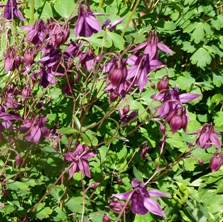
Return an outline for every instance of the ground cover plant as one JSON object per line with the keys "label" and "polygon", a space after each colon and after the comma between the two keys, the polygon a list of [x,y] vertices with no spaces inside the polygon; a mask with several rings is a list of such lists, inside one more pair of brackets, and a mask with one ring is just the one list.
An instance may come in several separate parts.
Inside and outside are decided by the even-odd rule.
{"label": "ground cover plant", "polygon": [[1,186],[0,221],[78,221],[87,222],[132,221],[136,222],[153,221],[211,221],[222,221],[223,213],[223,158],[221,141],[223,125],[223,76],[222,69],[223,41],[222,32],[223,26],[222,1],[209,0],[125,1],[96,0],[91,1],[55,0],[34,0],[28,1],[6,0],[0,3],[0,39],[0,90],[0,182]]}

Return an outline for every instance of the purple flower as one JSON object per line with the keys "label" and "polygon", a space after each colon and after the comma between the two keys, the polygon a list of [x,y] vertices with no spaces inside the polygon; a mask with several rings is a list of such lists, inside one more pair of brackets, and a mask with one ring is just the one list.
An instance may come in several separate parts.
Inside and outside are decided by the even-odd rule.
{"label": "purple flower", "polygon": [[145,186],[142,185],[138,180],[134,179],[131,184],[132,184],[133,190],[125,193],[123,193],[112,195],[120,199],[125,200],[129,200],[130,197],[132,203],[131,210],[134,213],[143,215],[147,213],[148,211],[152,213],[153,214],[164,217],[164,213],[160,206],[156,201],[151,198],[151,196],[156,197],[169,197],[170,195],[171,194],[160,192],[162,191],[154,190],[147,190]]}
{"label": "purple flower", "polygon": [[18,56],[15,48],[11,47],[9,47],[6,52],[3,53],[5,62],[4,65],[4,67],[7,73],[9,71],[13,71],[17,68],[18,68],[21,62],[21,60],[19,56]]}
{"label": "purple flower", "polygon": [[129,114],[128,114],[130,109],[129,106],[125,106],[124,108],[119,110],[119,114],[121,123],[125,125],[126,124],[132,120],[132,119],[138,115],[138,111],[136,110],[133,111]]}
{"label": "purple flower", "polygon": [[[116,198],[112,198],[109,200],[110,204],[110,205],[106,207],[108,208],[115,212],[119,213],[123,208],[125,205],[125,203],[120,201]],[[125,209],[125,212],[129,212],[129,207],[128,205]]]}
{"label": "purple flower", "polygon": [[23,161],[22,157],[19,155],[18,154],[15,158],[16,163],[18,167],[20,167]]}
{"label": "purple flower", "polygon": [[39,117],[34,117],[31,119],[24,120],[22,126],[20,127],[20,131],[26,131],[24,135],[25,139],[30,142],[39,143],[40,139],[48,135],[49,131],[44,125],[47,120],[47,117],[43,117],[37,118]]}
{"label": "purple flower", "polygon": [[146,160],[146,155],[148,154],[149,150],[150,149],[146,146],[147,147],[143,147],[141,151],[140,155],[143,160]]}
{"label": "purple flower", "polygon": [[69,152],[64,154],[64,159],[72,163],[69,169],[69,180],[73,175],[74,173],[79,171],[88,177],[90,177],[90,171],[88,161],[88,159],[93,157],[94,155],[94,153],[90,151],[88,147],[84,145],[79,144],[73,153]]}
{"label": "purple flower", "polygon": [[107,215],[109,214],[105,214],[103,217],[102,222],[110,222],[111,220],[109,216]]}
{"label": "purple flower", "polygon": [[14,19],[15,19],[15,17],[19,18],[20,20],[25,21],[25,19],[22,14],[20,10],[19,10],[17,6],[20,5],[15,1],[17,0],[8,0],[8,1],[5,7],[4,14],[4,18],[9,20]]}
{"label": "purple flower", "polygon": [[213,174],[215,172],[222,166],[223,162],[223,155],[222,157],[219,153],[215,153],[213,157],[211,158],[210,163],[210,167],[212,171]]}
{"label": "purple flower", "polygon": [[111,19],[108,19],[104,22],[103,27],[106,27],[109,31],[113,31],[116,27],[117,25],[121,23],[124,19],[125,18],[120,18],[116,20],[110,25],[111,21]]}
{"label": "purple flower", "polygon": [[180,107],[176,106],[173,110],[170,111],[166,118],[166,122],[169,123],[170,126],[173,134],[180,129],[184,129],[182,130],[186,131],[186,129],[188,121],[187,111],[185,107]]}
{"label": "purple flower", "polygon": [[27,42],[30,42],[34,44],[35,45],[40,45],[44,41],[47,34],[47,26],[41,19],[37,19],[34,24],[35,25],[29,26],[24,26],[21,28],[27,31],[28,31],[26,38]]}
{"label": "purple flower", "polygon": [[[90,8],[90,6],[87,2],[86,4],[82,3],[81,2],[78,12],[78,17],[74,30],[75,35],[78,36],[89,37],[94,33],[100,32],[102,30],[101,25],[94,15]],[[88,8],[86,9],[86,11],[84,7]]]}
{"label": "purple flower", "polygon": [[113,101],[116,96],[117,95],[122,97],[123,99],[128,91],[129,83],[126,79],[127,75],[127,70],[126,63],[120,59],[116,60],[117,59],[114,59],[110,62],[105,64],[103,71],[104,72],[108,72],[108,76],[107,87],[106,85],[105,91],[109,91],[110,100]]}
{"label": "purple flower", "polygon": [[205,123],[201,129],[202,130],[199,130],[193,133],[193,134],[197,134],[199,135],[196,141],[196,144],[200,147],[204,149],[210,148],[212,145],[216,146],[220,151],[221,147],[221,142],[217,135],[218,134],[220,134],[214,130],[214,127],[212,123],[208,124],[207,122],[206,125]]}

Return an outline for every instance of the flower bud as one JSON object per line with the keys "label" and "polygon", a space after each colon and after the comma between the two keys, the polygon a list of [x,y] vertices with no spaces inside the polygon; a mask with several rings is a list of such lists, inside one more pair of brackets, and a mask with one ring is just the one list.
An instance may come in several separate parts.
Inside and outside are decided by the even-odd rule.
{"label": "flower bud", "polygon": [[130,106],[128,105],[124,107],[123,110],[122,110],[124,115],[125,115],[129,112],[130,108]]}
{"label": "flower bud", "polygon": [[91,184],[91,188],[95,189],[101,184],[98,182],[94,182]]}
{"label": "flower bud", "polygon": [[121,178],[118,178],[117,181],[118,184],[123,184],[123,182]]}
{"label": "flower bud", "polygon": [[165,125],[161,124],[159,130],[160,128],[160,132],[163,134],[167,133],[166,132],[166,128]]}
{"label": "flower bud", "polygon": [[168,76],[165,76],[158,82],[157,87],[159,91],[163,90],[167,90],[169,87],[169,80]]}
{"label": "flower bud", "polygon": [[210,163],[210,167],[212,171],[213,174],[215,172],[222,166],[223,162],[223,158],[219,153],[215,153],[213,157],[211,158]]}
{"label": "flower bud", "polygon": [[110,222],[111,221],[109,216],[107,215],[109,214],[105,214],[102,220],[104,222]]}
{"label": "flower bud", "polygon": [[110,102],[114,102],[118,97],[118,95],[115,91],[111,91],[110,90],[109,95]]}
{"label": "flower bud", "polygon": [[21,156],[19,155],[18,154],[15,158],[16,163],[18,166],[19,167],[20,167],[23,161]]}
{"label": "flower bud", "polygon": [[146,158],[146,154],[149,152],[149,148],[148,147],[144,147],[141,152],[140,155],[143,160],[147,159]]}

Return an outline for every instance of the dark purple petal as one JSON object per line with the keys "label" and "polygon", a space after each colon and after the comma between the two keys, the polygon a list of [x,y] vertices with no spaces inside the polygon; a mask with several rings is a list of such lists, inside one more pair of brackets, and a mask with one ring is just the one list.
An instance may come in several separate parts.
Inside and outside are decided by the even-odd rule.
{"label": "dark purple petal", "polygon": [[65,160],[70,161],[70,162],[74,160],[73,154],[69,152],[64,154],[63,153],[63,158],[64,156]]}
{"label": "dark purple petal", "polygon": [[144,197],[140,194],[139,194],[136,192],[134,192],[132,196],[132,204],[131,211],[134,213],[142,215],[146,214],[148,211],[146,207],[144,205]]}
{"label": "dark purple petal", "polygon": [[149,211],[153,214],[163,217],[165,216],[164,213],[161,208],[159,204],[154,200],[150,198],[145,197],[143,201],[144,205],[147,209]]}
{"label": "dark purple petal", "polygon": [[211,133],[210,136],[211,143],[217,147],[219,150],[221,147],[221,142],[217,135],[215,133]]}
{"label": "dark purple petal", "polygon": [[72,165],[69,170],[69,180],[77,170],[77,165],[74,161],[74,163],[72,163]]}
{"label": "dark purple petal", "polygon": [[90,17],[86,17],[86,21],[89,25],[90,26],[94,29],[98,31],[99,32],[102,30],[100,22],[93,16],[88,16]]}

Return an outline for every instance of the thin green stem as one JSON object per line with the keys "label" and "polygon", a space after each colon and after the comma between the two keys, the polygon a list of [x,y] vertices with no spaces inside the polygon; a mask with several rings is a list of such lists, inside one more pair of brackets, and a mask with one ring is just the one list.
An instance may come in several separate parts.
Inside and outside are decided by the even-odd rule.
{"label": "thin green stem", "polygon": [[35,0],[31,0],[30,3],[30,16],[31,14],[30,19],[30,24],[32,25],[34,22],[34,10]]}
{"label": "thin green stem", "polygon": [[129,18],[122,32],[122,37],[123,37],[128,28],[133,16],[140,1],[141,0],[137,0],[135,5],[133,9],[130,14]]}
{"label": "thin green stem", "polygon": [[99,5],[99,7],[103,7],[104,1],[105,0],[100,0]]}

